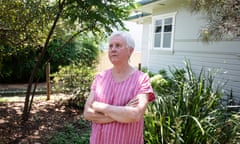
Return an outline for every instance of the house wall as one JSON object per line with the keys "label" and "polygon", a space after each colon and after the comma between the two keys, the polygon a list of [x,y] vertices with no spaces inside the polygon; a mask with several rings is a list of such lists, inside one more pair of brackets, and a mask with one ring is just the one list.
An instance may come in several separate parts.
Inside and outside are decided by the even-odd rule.
{"label": "house wall", "polygon": [[[206,22],[205,21],[203,15],[199,15],[192,14],[188,11],[181,8],[182,9],[177,9],[175,24],[175,30],[173,48],[173,52],[157,50],[152,49],[152,29],[151,24],[147,23],[143,25],[143,32],[142,53],[142,60],[143,66],[148,67],[152,71],[156,72],[162,69],[168,70],[170,66],[175,66],[183,69],[185,59],[189,59],[191,63],[193,69],[197,74],[203,66],[206,70],[210,68],[218,70],[216,77],[216,83],[222,83],[227,82],[227,85],[225,87],[225,92],[229,94],[231,89],[235,98],[235,102],[240,103],[240,41],[226,41],[205,43],[200,41],[199,37],[200,31],[204,26]],[[161,14],[167,12],[176,12],[176,7],[174,10],[168,9],[157,10],[153,11],[153,15]]]}
{"label": "house wall", "polygon": [[145,24],[144,26],[143,24],[143,28],[142,43],[142,51],[141,49],[142,53],[141,58],[142,66],[146,67],[147,65],[148,67],[149,57],[149,47],[152,45],[150,45],[151,43],[149,37],[151,37],[150,33],[151,34],[149,31],[151,31],[151,25],[149,25]]}

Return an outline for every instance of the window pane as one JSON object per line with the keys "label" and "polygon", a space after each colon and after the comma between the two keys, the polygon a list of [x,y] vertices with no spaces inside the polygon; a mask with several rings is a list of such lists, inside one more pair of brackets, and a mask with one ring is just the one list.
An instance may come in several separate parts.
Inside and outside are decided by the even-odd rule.
{"label": "window pane", "polygon": [[155,33],[160,33],[162,30],[162,26],[156,26],[155,29]]}
{"label": "window pane", "polygon": [[165,25],[164,28],[164,32],[172,32],[172,25]]}
{"label": "window pane", "polygon": [[156,20],[155,23],[155,25],[160,26],[158,25],[162,25],[162,20]]}
{"label": "window pane", "polygon": [[164,33],[163,42],[163,48],[170,48],[171,46],[171,33]]}
{"label": "window pane", "polygon": [[166,18],[164,21],[164,25],[172,25],[172,18]]}
{"label": "window pane", "polygon": [[161,39],[161,33],[159,34],[155,34],[154,43],[154,47],[160,47]]}

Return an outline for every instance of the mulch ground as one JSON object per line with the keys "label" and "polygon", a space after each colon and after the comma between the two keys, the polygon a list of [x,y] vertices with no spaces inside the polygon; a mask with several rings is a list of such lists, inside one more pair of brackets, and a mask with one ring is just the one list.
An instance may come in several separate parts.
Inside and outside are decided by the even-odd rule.
{"label": "mulch ground", "polygon": [[47,101],[42,99],[34,100],[34,101],[29,119],[25,124],[21,123],[24,101],[4,102],[0,102],[0,144],[14,144],[18,143],[25,144],[44,144],[48,143],[49,137],[51,137],[55,131],[59,131],[67,124],[72,124],[78,121],[81,117],[82,111],[72,108],[67,107],[63,105],[60,105],[59,101],[55,100],[51,100]]}

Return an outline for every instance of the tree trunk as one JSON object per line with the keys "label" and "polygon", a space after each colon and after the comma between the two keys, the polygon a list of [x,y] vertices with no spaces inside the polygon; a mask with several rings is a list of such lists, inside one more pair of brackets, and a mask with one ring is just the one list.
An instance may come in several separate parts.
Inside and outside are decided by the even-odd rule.
{"label": "tree trunk", "polygon": [[57,23],[59,19],[61,14],[64,7],[65,0],[63,0],[61,3],[61,0],[59,0],[59,10],[54,21],[52,26],[49,32],[48,36],[46,40],[43,48],[39,57],[38,56],[38,60],[33,69],[30,76],[27,89],[24,105],[24,108],[22,116],[23,123],[27,121],[28,120],[31,108],[31,104],[33,101],[34,100],[29,101],[30,97],[30,94],[32,94],[32,99],[35,92],[35,88],[32,93],[32,84],[34,80],[34,78],[39,67],[46,53],[49,42],[52,35],[55,29]]}

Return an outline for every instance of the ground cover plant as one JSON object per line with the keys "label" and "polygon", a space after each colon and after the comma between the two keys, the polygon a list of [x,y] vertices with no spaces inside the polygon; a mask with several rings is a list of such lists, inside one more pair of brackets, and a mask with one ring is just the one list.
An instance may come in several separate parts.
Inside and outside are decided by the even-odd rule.
{"label": "ground cover plant", "polygon": [[145,117],[145,143],[152,144],[201,144],[205,143],[218,144],[225,144],[229,143],[233,144],[239,142],[240,127],[239,123],[240,117],[238,112],[229,110],[223,102],[223,96],[222,89],[224,85],[220,84],[216,85],[214,80],[215,76],[215,70],[205,71],[203,68],[199,74],[195,74],[192,69],[190,62],[186,60],[186,65],[185,69],[180,69],[174,68],[170,69],[172,77],[169,77],[165,71],[161,71],[157,74],[150,73],[152,85],[156,93],[157,97],[156,101],[149,105]]}
{"label": "ground cover plant", "polygon": [[62,130],[53,134],[53,136],[49,137],[49,144],[67,144],[65,143],[72,144],[87,144],[89,143],[90,131],[90,124],[89,122],[82,119],[81,118],[78,122],[64,126]]}

